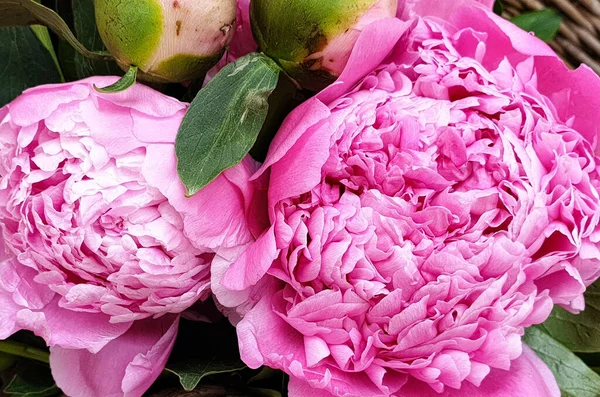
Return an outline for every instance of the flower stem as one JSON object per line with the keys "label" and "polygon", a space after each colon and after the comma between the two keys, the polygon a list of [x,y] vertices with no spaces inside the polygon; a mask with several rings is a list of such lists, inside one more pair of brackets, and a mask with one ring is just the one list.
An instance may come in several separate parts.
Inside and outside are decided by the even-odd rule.
{"label": "flower stem", "polygon": [[50,356],[49,352],[39,349],[20,343],[9,340],[0,341],[0,352],[15,356],[26,358],[42,362],[48,364]]}

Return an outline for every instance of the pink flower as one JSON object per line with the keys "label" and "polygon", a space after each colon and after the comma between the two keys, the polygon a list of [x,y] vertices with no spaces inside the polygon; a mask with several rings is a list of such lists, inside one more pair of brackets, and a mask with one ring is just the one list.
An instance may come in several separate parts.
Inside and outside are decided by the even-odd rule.
{"label": "pink flower", "polygon": [[290,396],[476,396],[560,396],[553,374],[520,340],[525,327],[545,321],[555,303],[574,311],[583,309],[583,292],[600,274],[600,193],[598,131],[600,123],[600,80],[587,66],[571,72],[543,42],[492,14],[487,8],[467,1],[448,3],[424,0],[405,10],[411,19],[374,22],[363,32],[339,81],[299,107],[289,116],[276,137],[260,173],[270,175],[268,210],[271,226],[231,264],[213,261],[214,292],[237,326],[242,357],[250,367],[265,365],[283,370],[291,375]]}
{"label": "pink flower", "polygon": [[248,179],[257,166],[249,159],[227,172],[191,199],[184,198],[184,188],[177,176],[173,141],[188,105],[139,84],[120,94],[102,94],[95,91],[92,85],[105,86],[115,81],[111,76],[64,84],[43,86],[31,89],[0,110],[0,225],[4,245],[0,251],[0,338],[4,339],[20,329],[30,330],[43,337],[51,348],[51,367],[58,384],[69,396],[141,396],[162,371],[174,342],[180,313],[210,294],[210,266],[216,248],[231,249],[253,240],[243,218],[251,199]]}

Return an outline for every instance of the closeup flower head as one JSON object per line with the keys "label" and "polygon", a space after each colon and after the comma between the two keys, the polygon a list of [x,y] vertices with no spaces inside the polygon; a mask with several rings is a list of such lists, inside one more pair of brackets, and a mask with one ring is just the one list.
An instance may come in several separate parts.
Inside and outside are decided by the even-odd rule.
{"label": "closeup flower head", "polygon": [[[71,396],[140,396],[161,372],[176,336],[179,314],[210,295],[210,265],[217,247],[229,248],[246,243],[252,238],[243,221],[250,193],[247,180],[257,166],[249,159],[224,174],[193,198],[186,199],[184,185],[177,179],[174,146],[175,136],[188,105],[139,84],[120,94],[105,94],[95,91],[94,85],[104,86],[115,81],[114,77],[98,77],[72,83],[42,86],[30,90],[0,110],[0,226],[3,242],[0,258],[0,338],[4,339],[20,329],[32,330],[52,347],[52,369],[59,386]],[[217,215],[205,213],[217,196],[223,211]],[[73,368],[80,368],[81,373],[72,374]]]}
{"label": "closeup flower head", "polygon": [[402,19],[378,21],[363,31],[339,81],[293,111],[277,134],[259,174],[270,175],[268,210],[271,226],[234,263],[213,263],[213,274],[222,275],[221,283],[212,287],[237,327],[242,357],[251,368],[263,365],[282,369],[290,375],[290,396],[395,396],[472,395],[557,396],[561,394],[548,368],[520,341],[526,327],[543,322],[556,303],[576,313],[584,308],[583,291],[600,276],[600,187],[598,141],[600,79],[587,67],[570,72],[545,43],[492,14],[488,7],[464,0],[450,4],[424,0],[400,5]]}

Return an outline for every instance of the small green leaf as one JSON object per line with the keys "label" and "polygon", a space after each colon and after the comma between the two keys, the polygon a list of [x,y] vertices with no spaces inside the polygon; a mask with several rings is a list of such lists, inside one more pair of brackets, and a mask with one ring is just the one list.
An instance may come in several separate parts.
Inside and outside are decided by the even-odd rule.
{"label": "small green leaf", "polygon": [[106,93],[116,93],[124,91],[131,87],[136,81],[136,77],[138,68],[134,66],[130,66],[129,69],[125,75],[121,77],[118,81],[111,85],[106,87],[98,87],[94,85],[95,90],[99,92]]}
{"label": "small green leaf", "polygon": [[523,341],[538,354],[538,355],[548,366],[554,375],[561,390],[563,397],[596,397],[600,396],[600,376],[592,370],[579,358],[564,346],[549,335],[537,327],[532,327],[527,329]]}
{"label": "small green leaf", "polygon": [[26,26],[39,24],[47,26],[63,39],[73,46],[79,52],[90,59],[111,60],[114,58],[108,53],[101,53],[89,51],[79,42],[63,19],[55,12],[51,9],[40,4],[33,0],[0,0],[0,27],[17,26]]}
{"label": "small green leaf", "polygon": [[537,37],[546,42],[552,41],[559,29],[562,19],[558,13],[552,9],[547,8],[542,10],[530,12],[515,16],[511,21],[512,22],[524,30],[529,32],[533,32]]}
{"label": "small green leaf", "polygon": [[587,289],[585,294],[586,308],[582,313],[575,315],[559,307],[555,307],[551,315],[540,327],[552,337],[574,352],[582,352],[589,353],[600,352],[600,283],[595,283]]}
{"label": "small green leaf", "polygon": [[45,365],[31,362],[24,362],[17,366],[17,372],[5,388],[4,392],[6,395],[18,397],[48,397],[56,395],[60,392],[53,379],[49,367]]}
{"label": "small green leaf", "polygon": [[277,84],[281,69],[269,58],[262,54],[254,53],[241,58],[222,69],[194,99],[181,125],[176,142],[176,152],[178,159],[178,173],[186,187],[188,195],[193,195],[217,177],[223,171],[239,163],[252,147],[265,121],[269,108],[268,99]]}
{"label": "small green leaf", "polygon": [[236,331],[226,319],[211,324],[182,320],[180,324],[180,329],[177,341],[164,371],[177,375],[184,389],[188,391],[194,390],[205,376],[231,373],[246,369],[246,365],[241,361],[238,348]]}
{"label": "small green leaf", "polygon": [[28,88],[47,83],[57,83],[61,81],[61,77],[50,54],[29,27],[1,27],[0,32],[0,83],[0,106],[7,104]]}
{"label": "small green leaf", "polygon": [[244,370],[246,366],[239,357],[228,358],[215,356],[209,359],[201,359],[173,364],[165,370],[174,374],[178,377],[183,388],[187,391],[191,391],[195,389],[203,378],[207,376]]}

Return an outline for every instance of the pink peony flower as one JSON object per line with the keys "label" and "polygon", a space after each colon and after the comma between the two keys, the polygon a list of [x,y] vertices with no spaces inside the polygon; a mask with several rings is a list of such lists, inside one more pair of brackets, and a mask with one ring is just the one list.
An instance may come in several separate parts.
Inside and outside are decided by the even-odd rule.
{"label": "pink peony flower", "polygon": [[467,1],[448,3],[424,0],[404,9],[409,20],[390,19],[372,24],[363,32],[339,81],[293,111],[274,140],[260,174],[270,174],[268,212],[271,225],[235,262],[213,261],[213,291],[237,326],[242,359],[251,367],[266,365],[290,373],[289,396],[486,396],[560,396],[560,392],[550,371],[521,340],[525,327],[545,321],[555,303],[574,311],[583,309],[583,292],[600,274],[600,194],[598,130],[600,123],[600,80],[587,66],[571,72],[542,41],[492,14],[486,7]]}
{"label": "pink peony flower", "polygon": [[227,172],[191,199],[184,198],[184,188],[177,176],[173,141],[188,105],[139,84],[120,94],[102,94],[95,91],[92,85],[107,86],[116,78],[102,77],[66,84],[43,86],[31,89],[0,110],[0,225],[4,245],[0,251],[0,338],[4,339],[20,329],[30,330],[43,337],[51,348],[51,368],[58,384],[69,396],[141,396],[162,371],[174,342],[180,313],[210,294],[210,265],[217,248],[230,249],[253,240],[243,220],[251,196],[248,179],[257,166],[249,159]]}

